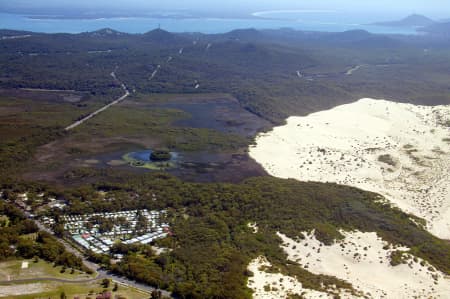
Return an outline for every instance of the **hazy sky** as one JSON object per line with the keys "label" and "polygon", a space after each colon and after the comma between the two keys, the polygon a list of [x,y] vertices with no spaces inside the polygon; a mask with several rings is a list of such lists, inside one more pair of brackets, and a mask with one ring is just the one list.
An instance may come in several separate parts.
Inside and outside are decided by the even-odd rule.
{"label": "hazy sky", "polygon": [[228,0],[224,1],[204,0],[161,0],[157,1],[153,0],[0,0],[0,11],[11,10],[24,10],[24,12],[29,13],[28,9],[37,9],[52,11],[55,9],[68,8],[75,8],[88,11],[94,10],[106,12],[110,10],[118,11],[139,11],[172,10],[176,9],[205,12],[210,11],[215,13],[220,12],[239,12],[243,13],[265,10],[292,9],[322,9],[339,11],[344,12],[374,12],[378,13],[385,12],[390,15],[405,15],[413,13],[427,14],[431,17],[450,18],[450,1],[446,0],[327,0]]}

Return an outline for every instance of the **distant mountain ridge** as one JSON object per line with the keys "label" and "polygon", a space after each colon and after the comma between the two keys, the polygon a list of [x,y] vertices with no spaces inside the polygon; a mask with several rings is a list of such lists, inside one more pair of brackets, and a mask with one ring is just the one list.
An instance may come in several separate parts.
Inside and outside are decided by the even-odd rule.
{"label": "distant mountain ridge", "polygon": [[127,35],[127,33],[125,33],[109,28],[104,28],[94,31],[85,33],[88,34],[92,36],[104,36],[102,37],[111,36],[109,37],[116,36]]}
{"label": "distant mountain ridge", "polygon": [[168,45],[182,45],[186,43],[188,41],[183,34],[172,33],[162,29],[158,28],[147,32],[143,34],[142,35],[142,36],[145,40],[161,44]]}
{"label": "distant mountain ridge", "polygon": [[373,23],[372,25],[384,26],[391,27],[422,27],[429,26],[436,23],[435,21],[425,16],[417,14],[412,14],[403,19],[395,21]]}

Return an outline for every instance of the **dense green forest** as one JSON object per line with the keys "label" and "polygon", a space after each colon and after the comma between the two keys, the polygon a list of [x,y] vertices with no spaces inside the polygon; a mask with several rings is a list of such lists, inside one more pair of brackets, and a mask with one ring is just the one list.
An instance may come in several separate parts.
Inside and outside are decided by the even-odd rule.
{"label": "dense green forest", "polygon": [[[122,91],[110,75],[112,71],[133,91],[144,93],[203,93],[220,92],[233,94],[244,107],[258,115],[275,123],[282,123],[286,117],[295,114],[301,115],[355,100],[362,96],[380,97],[425,104],[449,103],[446,83],[448,79],[449,54],[444,50],[449,41],[424,36],[418,37],[388,36],[374,35],[364,31],[352,31],[341,33],[308,33],[290,30],[239,30],[225,34],[214,35],[192,34],[173,34],[158,29],[145,34],[108,34],[104,31],[80,34],[34,34],[28,39],[1,41],[0,62],[3,72],[0,78],[0,88],[38,88],[76,90],[89,93],[104,102],[104,95],[117,95]],[[347,70],[357,65],[363,65],[356,76],[346,75]],[[201,88],[194,88],[198,82]],[[297,70],[302,77],[298,77]]]}
{"label": "dense green forest", "polygon": [[29,259],[37,257],[49,262],[69,268],[77,269],[90,272],[90,270],[85,268],[80,258],[71,253],[66,251],[63,245],[58,242],[53,236],[45,232],[39,230],[35,223],[24,216],[22,212],[11,203],[7,203],[2,200],[0,203],[0,260],[3,261],[12,258],[17,257]]}
{"label": "dense green forest", "polygon": [[[81,214],[99,211],[116,211],[141,208],[154,209],[168,209],[172,235],[156,244],[168,250],[158,256],[149,246],[135,246],[117,245],[112,252],[125,254],[125,260],[111,266],[108,258],[92,255],[97,262],[102,262],[113,271],[152,285],[169,290],[183,298],[249,298],[251,294],[245,283],[252,274],[246,269],[250,260],[261,255],[265,255],[274,266],[274,270],[297,276],[305,287],[322,290],[333,284],[352,290],[351,285],[332,277],[315,275],[288,261],[280,246],[281,240],[275,235],[278,231],[294,238],[300,236],[300,232],[315,230],[317,238],[328,244],[341,237],[339,229],[370,232],[375,231],[387,242],[409,246],[413,254],[426,260],[436,268],[450,274],[450,244],[433,236],[411,220],[411,216],[378,201],[378,195],[362,191],[354,188],[332,184],[309,183],[265,177],[249,179],[240,184],[196,184],[183,182],[166,174],[130,175],[123,173],[105,171],[96,174],[99,179],[98,184],[86,185],[72,189],[52,190],[60,198],[65,198],[68,204],[64,211],[48,211],[58,219],[59,214]],[[43,185],[32,186],[5,184],[3,188],[38,190]],[[111,199],[105,202],[98,194],[97,190],[107,191]],[[252,221],[258,224],[259,230],[256,234],[246,225]]]}

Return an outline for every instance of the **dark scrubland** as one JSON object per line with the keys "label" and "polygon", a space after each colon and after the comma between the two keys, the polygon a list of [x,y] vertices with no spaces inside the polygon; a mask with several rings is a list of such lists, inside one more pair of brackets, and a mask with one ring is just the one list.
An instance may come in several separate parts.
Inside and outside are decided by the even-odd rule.
{"label": "dark scrubland", "polygon": [[[212,35],[194,34],[173,34],[161,30],[135,35],[104,30],[80,34],[43,34],[33,33],[31,37],[19,40],[5,40],[0,43],[0,64],[3,70],[0,76],[1,98],[11,104],[7,98],[15,98],[21,101],[39,100],[41,104],[51,103],[55,109],[64,109],[65,119],[50,117],[46,110],[28,120],[28,124],[9,126],[26,112],[23,105],[17,104],[4,126],[5,134],[23,137],[19,131],[45,131],[44,135],[51,131],[49,120],[54,120],[53,126],[64,127],[120,95],[123,91],[110,74],[113,70],[133,93],[123,104],[114,107],[62,138],[49,136],[36,144],[25,146],[34,152],[13,151],[10,140],[0,155],[17,155],[15,161],[23,160],[17,154],[35,158],[29,178],[61,179],[64,171],[83,166],[83,160],[96,160],[99,155],[126,150],[119,145],[124,144],[127,150],[134,145],[135,149],[163,146],[176,151],[226,153],[226,165],[239,165],[243,159],[231,159],[233,152],[243,156],[255,133],[283,123],[287,116],[303,115],[354,101],[362,97],[386,98],[391,100],[429,105],[449,103],[448,71],[449,67],[448,41],[432,36],[394,36],[374,35],[361,30],[341,33],[313,33],[283,29],[262,31],[250,30],[238,30],[225,34]],[[200,172],[185,168],[178,172],[192,179]],[[248,168],[257,169],[251,163],[242,163],[237,172]],[[228,181],[235,169],[227,170],[224,179]],[[36,91],[32,89],[67,90],[64,92]],[[346,74],[349,69],[361,65],[351,76]],[[210,97],[208,103],[202,101],[202,97]],[[5,30],[4,35],[13,34]],[[210,168],[206,165],[200,171]],[[156,75],[150,80],[156,69]]]}
{"label": "dark scrubland", "polygon": [[[3,72],[0,78],[0,86],[6,88],[24,87],[29,88],[66,89],[91,93],[95,96],[122,92],[109,75],[117,67],[117,75],[132,90],[143,93],[207,93],[216,92],[232,94],[248,110],[275,123],[282,123],[287,116],[305,114],[357,99],[362,95],[426,104],[448,103],[446,82],[448,65],[448,41],[426,36],[411,37],[374,35],[363,31],[352,31],[341,33],[312,33],[287,30],[264,31],[238,30],[227,34],[215,35],[189,34],[173,34],[159,30],[141,35],[122,34],[116,35],[87,33],[83,34],[35,34],[27,39],[2,41],[0,60]],[[366,66],[351,76],[345,76],[346,70],[357,65]],[[154,79],[148,80],[159,64],[161,68]],[[305,76],[303,80],[295,75],[298,69]],[[200,89],[195,89],[195,82],[199,83]],[[183,47],[183,55],[177,53]],[[169,55],[174,59],[167,62]]]}

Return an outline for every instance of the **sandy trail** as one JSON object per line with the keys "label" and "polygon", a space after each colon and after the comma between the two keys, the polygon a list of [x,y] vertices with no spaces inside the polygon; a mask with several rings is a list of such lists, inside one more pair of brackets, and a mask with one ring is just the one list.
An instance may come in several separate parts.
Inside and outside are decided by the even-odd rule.
{"label": "sandy trail", "polygon": [[350,76],[351,75],[362,67],[364,65],[357,65],[357,66],[350,68],[346,73],[347,76]]}
{"label": "sandy trail", "polygon": [[22,39],[31,37],[33,35],[19,35],[15,36],[2,36],[0,39],[1,40],[9,40]]}
{"label": "sandy trail", "polygon": [[149,79],[150,82],[155,76],[156,76],[158,72],[161,68],[161,65],[158,65],[157,67],[152,73]]}
{"label": "sandy trail", "polygon": [[58,93],[59,92],[76,92],[76,90],[69,90],[53,89],[49,89],[31,88],[20,88],[20,90],[28,91],[39,92],[54,92]]}

